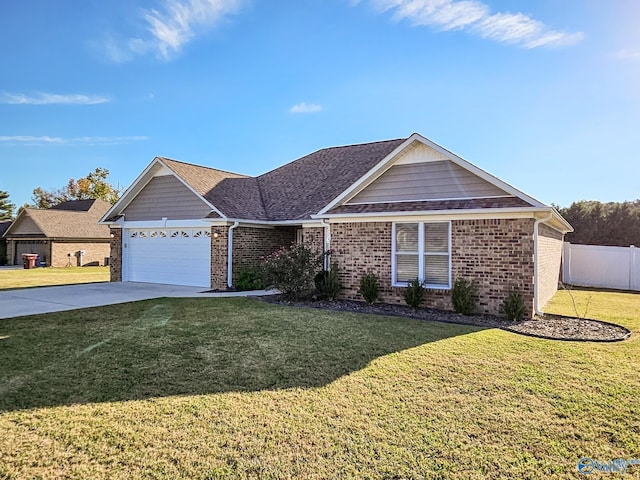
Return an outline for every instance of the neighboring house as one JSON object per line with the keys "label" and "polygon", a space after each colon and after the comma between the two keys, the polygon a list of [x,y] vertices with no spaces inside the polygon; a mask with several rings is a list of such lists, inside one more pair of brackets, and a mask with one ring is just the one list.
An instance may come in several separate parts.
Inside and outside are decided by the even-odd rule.
{"label": "neighboring house", "polygon": [[104,201],[91,199],[64,202],[49,209],[24,208],[4,234],[7,245],[8,264],[22,264],[22,254],[35,253],[39,255],[39,261],[55,267],[91,265],[104,265],[110,255],[110,232],[108,227],[97,223],[112,206]]}
{"label": "neighboring house", "polygon": [[0,265],[4,265],[7,263],[6,248],[6,240],[2,237],[11,224],[13,220],[7,220],[5,221],[0,221]]}
{"label": "neighboring house", "polygon": [[402,302],[402,287],[417,276],[428,285],[427,306],[451,309],[450,288],[457,277],[478,280],[481,311],[496,313],[511,287],[520,287],[529,310],[540,310],[556,291],[564,235],[573,228],[554,210],[416,133],[410,138],[323,149],[255,178],[158,157],[152,161],[102,220],[112,231],[111,279],[189,285],[218,289],[230,288],[242,269],[258,266],[262,257],[294,242],[305,242],[320,250],[331,251],[331,261],[339,264],[344,298],[360,298],[357,292],[361,276],[371,270],[381,279],[383,301]]}

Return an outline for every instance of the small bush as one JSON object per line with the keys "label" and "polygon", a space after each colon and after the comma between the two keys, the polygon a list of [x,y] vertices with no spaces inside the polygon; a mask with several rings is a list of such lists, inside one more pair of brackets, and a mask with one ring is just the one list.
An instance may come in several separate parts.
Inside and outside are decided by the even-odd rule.
{"label": "small bush", "polygon": [[380,290],[378,277],[374,273],[370,273],[364,274],[360,281],[360,286],[358,292],[364,298],[367,303],[372,304],[377,301],[380,297],[379,290]]}
{"label": "small bush", "polygon": [[264,259],[263,272],[265,284],[272,285],[279,290],[287,297],[295,300],[311,293],[314,287],[314,277],[321,267],[322,263],[322,255],[315,252],[303,244],[297,244],[287,248],[281,248]]}
{"label": "small bush", "polygon": [[342,287],[339,278],[339,269],[337,263],[332,263],[330,271],[324,270],[315,275],[314,282],[318,293],[331,301],[335,300],[336,297]]}
{"label": "small bush", "polygon": [[510,289],[507,297],[504,301],[501,307],[501,311],[510,321],[517,321],[523,318],[526,314],[526,310],[522,293],[516,286]]}
{"label": "small bush", "polygon": [[264,284],[261,272],[257,270],[253,269],[247,269],[240,272],[237,281],[235,282],[235,286],[237,290],[246,291],[255,290],[259,290],[264,288]]}
{"label": "small bush", "polygon": [[418,278],[412,280],[404,290],[403,294],[406,304],[416,310],[417,310],[424,300],[425,294],[425,290],[423,284]]}
{"label": "small bush", "polygon": [[462,278],[458,278],[455,282],[451,294],[451,298],[454,310],[458,313],[465,315],[471,315],[476,311],[478,298],[477,293],[478,288],[476,282]]}

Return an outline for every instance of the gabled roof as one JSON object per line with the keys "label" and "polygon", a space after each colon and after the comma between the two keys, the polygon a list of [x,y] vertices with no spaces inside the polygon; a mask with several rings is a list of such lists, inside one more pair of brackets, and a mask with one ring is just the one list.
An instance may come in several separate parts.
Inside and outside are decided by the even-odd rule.
{"label": "gabled roof", "polygon": [[[415,132],[407,138],[321,149],[259,176],[253,177],[158,157],[144,171],[102,220],[107,223],[114,221],[154,175],[173,174],[213,210],[206,218],[272,222],[296,222],[341,215],[372,214],[378,212],[426,212],[440,210],[516,209],[553,210],[542,203]],[[366,205],[350,205],[348,201],[373,182],[392,166],[402,153],[412,149],[418,143],[435,150],[438,154],[504,192],[504,197],[460,199],[370,204]]]}
{"label": "gabled roof", "polygon": [[31,208],[24,208],[13,223],[5,233],[5,237],[12,237],[23,222],[31,220],[39,232],[15,233],[15,237],[37,236],[48,238],[100,239],[109,238],[109,228],[97,223],[112,205],[100,200],[81,200],[62,203],[62,208],[39,209]]}
{"label": "gabled roof", "polygon": [[355,181],[329,202],[319,212],[320,215],[332,212],[332,209],[340,205],[369,185],[392,165],[400,153],[417,143],[429,147],[460,167],[476,175],[489,183],[494,185],[505,192],[526,202],[531,207],[546,208],[546,205],[487,172],[483,170],[419,134],[415,133],[409,137],[391,153],[382,159],[365,174]]}
{"label": "gabled roof", "polygon": [[[225,218],[224,214],[211,200],[211,193],[220,183],[230,179],[251,179],[245,175],[188,163],[163,157],[155,157],[152,161],[118,200],[101,219],[100,223],[108,223],[115,222],[126,208],[150,180],[159,172],[164,170],[173,175],[207,205],[213,210],[206,218]],[[224,203],[225,198],[222,198],[220,203]],[[230,204],[233,199],[229,199]]]}

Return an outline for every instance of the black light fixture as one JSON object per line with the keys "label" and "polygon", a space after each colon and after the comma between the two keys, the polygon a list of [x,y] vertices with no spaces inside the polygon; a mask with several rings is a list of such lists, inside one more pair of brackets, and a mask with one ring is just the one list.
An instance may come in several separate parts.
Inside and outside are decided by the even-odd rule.
{"label": "black light fixture", "polygon": [[214,228],[213,235],[212,233],[213,238],[217,238],[219,237],[221,233],[219,229],[217,227],[215,230]]}

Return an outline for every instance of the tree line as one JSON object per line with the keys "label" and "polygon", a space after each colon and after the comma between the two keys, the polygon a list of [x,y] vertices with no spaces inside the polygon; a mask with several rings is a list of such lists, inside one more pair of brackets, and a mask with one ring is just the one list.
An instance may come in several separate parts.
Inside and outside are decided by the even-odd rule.
{"label": "tree line", "polygon": [[32,203],[27,203],[16,210],[15,204],[10,201],[9,193],[5,191],[0,191],[0,221],[15,218],[23,208],[37,208],[46,209],[67,201],[76,200],[99,199],[112,204],[116,204],[121,190],[107,181],[109,170],[99,167],[86,176],[78,179],[71,178],[63,188],[49,190],[39,187],[34,189],[32,195]]}
{"label": "tree line", "polygon": [[577,244],[604,245],[613,246],[627,246],[634,245],[640,247],[640,199],[632,201],[618,202],[604,202],[584,200],[572,203],[569,207],[562,208],[554,205],[561,215],[573,226],[575,231],[565,236],[565,241]]}

